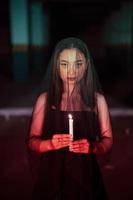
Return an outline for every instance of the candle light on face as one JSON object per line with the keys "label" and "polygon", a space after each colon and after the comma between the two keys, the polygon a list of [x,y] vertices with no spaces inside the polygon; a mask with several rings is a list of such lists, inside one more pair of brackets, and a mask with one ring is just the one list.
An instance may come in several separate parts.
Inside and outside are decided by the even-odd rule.
{"label": "candle light on face", "polygon": [[71,114],[68,115],[69,121],[69,133],[71,136],[73,141],[73,119]]}

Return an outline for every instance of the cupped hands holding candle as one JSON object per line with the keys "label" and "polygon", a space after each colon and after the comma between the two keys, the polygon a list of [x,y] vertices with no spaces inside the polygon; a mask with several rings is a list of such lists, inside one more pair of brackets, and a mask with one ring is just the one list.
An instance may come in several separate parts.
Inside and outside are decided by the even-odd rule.
{"label": "cupped hands holding candle", "polygon": [[74,137],[74,133],[73,122],[73,118],[72,114],[70,114],[68,115],[69,121],[69,133],[72,140],[70,144],[69,149],[71,152],[78,153],[89,153],[89,145],[90,147],[88,140],[86,139],[82,139],[75,141],[73,141]]}
{"label": "cupped hands holding candle", "polygon": [[55,150],[67,147],[69,146],[69,151],[75,153],[89,153],[90,145],[90,144],[87,139],[82,139],[73,141],[71,134],[57,134],[53,135],[53,136],[51,140],[52,148],[51,150]]}

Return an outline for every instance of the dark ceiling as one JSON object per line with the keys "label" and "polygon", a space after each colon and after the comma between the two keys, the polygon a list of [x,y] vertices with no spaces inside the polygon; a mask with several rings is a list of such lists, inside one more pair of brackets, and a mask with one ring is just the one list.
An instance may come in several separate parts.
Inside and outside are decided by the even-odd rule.
{"label": "dark ceiling", "polygon": [[121,5],[122,1],[118,0],[114,3],[112,1],[94,0],[50,0],[40,0],[42,3],[43,1],[44,9],[47,9],[51,16],[53,16],[56,21],[56,16],[60,22],[60,20],[62,20],[66,21],[67,19],[67,24],[70,23],[70,24],[74,22],[77,24],[81,24],[81,22],[83,27],[87,22],[88,25],[94,23],[99,23],[103,22],[103,20],[111,14],[112,10],[119,10]]}
{"label": "dark ceiling", "polygon": [[57,39],[59,35],[63,37],[66,36],[62,34],[70,35],[69,34],[74,34],[80,32],[85,32],[92,26],[98,25],[98,26],[104,23],[104,21],[107,17],[111,15],[112,10],[116,11],[120,9],[121,3],[122,1],[118,0],[114,3],[110,1],[96,0],[67,0],[41,0],[39,1],[43,3],[44,10],[48,12],[51,26],[50,32],[56,34],[54,35]]}

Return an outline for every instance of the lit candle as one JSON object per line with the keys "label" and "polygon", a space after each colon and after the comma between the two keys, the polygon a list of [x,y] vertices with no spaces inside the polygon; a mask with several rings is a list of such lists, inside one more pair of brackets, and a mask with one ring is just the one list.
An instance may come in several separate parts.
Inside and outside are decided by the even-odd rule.
{"label": "lit candle", "polygon": [[68,115],[69,121],[69,134],[71,135],[72,141],[73,139],[73,119],[71,114]]}

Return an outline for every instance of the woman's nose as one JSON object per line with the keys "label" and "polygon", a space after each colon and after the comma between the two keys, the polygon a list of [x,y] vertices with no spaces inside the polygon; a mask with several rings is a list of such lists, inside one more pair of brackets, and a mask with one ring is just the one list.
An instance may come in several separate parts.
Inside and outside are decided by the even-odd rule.
{"label": "woman's nose", "polygon": [[70,74],[74,74],[75,72],[75,66],[74,65],[70,65],[68,69],[68,73]]}

